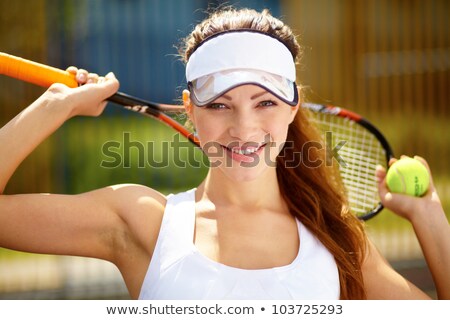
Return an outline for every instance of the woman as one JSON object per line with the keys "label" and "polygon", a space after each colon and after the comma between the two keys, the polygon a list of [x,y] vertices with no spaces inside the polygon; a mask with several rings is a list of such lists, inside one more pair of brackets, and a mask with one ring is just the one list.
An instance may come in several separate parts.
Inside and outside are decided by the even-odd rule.
{"label": "woman", "polygon": [[[305,142],[319,138],[305,113],[298,108],[300,98],[295,83],[295,64],[300,48],[291,30],[267,12],[228,9],[214,14],[197,26],[188,38],[183,49],[188,87],[183,93],[184,107],[212,164],[205,179],[196,189],[167,197],[148,187],[137,185],[116,185],[78,195],[37,194],[0,196],[0,245],[12,249],[34,252],[95,257],[113,262],[121,272],[132,298],[153,299],[374,299],[416,299],[428,297],[391,268],[366,237],[362,224],[350,212],[334,169],[324,166],[313,169],[306,167],[296,156]],[[28,154],[68,119],[74,116],[99,116],[107,103],[103,101],[118,90],[119,84],[112,73],[102,77],[71,67],[82,87],[71,89],[56,83],[29,107],[0,130],[1,149],[0,186],[1,193],[17,167]],[[385,171],[381,168],[377,171],[381,198],[385,205],[412,222],[437,286],[439,298],[450,298],[450,287],[447,274],[450,258],[450,233],[447,221],[432,183],[425,197],[416,199],[387,192],[384,181]],[[288,141],[292,148],[282,148]],[[321,154],[307,155],[319,159]],[[299,162],[287,165],[293,159]]]}

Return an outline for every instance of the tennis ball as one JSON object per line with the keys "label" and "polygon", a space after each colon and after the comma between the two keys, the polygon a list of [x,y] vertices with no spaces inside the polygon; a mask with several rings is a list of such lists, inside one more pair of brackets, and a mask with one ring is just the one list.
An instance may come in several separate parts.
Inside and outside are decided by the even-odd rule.
{"label": "tennis ball", "polygon": [[386,176],[386,182],[389,190],[394,193],[400,193],[418,197],[422,196],[428,189],[430,181],[429,173],[424,165],[420,161],[413,158],[405,157],[395,162],[389,169]]}

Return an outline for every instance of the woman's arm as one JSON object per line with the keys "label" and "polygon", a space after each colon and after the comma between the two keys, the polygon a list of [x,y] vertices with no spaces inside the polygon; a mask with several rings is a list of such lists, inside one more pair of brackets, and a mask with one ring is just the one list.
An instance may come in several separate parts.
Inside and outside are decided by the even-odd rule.
{"label": "woman's arm", "polygon": [[102,77],[69,67],[68,72],[76,73],[80,83],[87,83],[80,87],[72,89],[60,84],[53,85],[39,98],[0,130],[0,247],[30,252],[95,257],[113,262],[120,269],[132,297],[137,297],[157,240],[165,204],[165,197],[154,190],[144,186],[134,185],[121,185],[109,187],[77,195],[33,194],[5,195],[4,188],[18,166],[42,141],[56,130],[68,119],[76,115],[97,116],[102,112],[106,104],[105,100],[118,90],[119,83],[112,74]]}
{"label": "woman's arm", "polygon": [[[4,127],[0,129],[0,194],[2,194],[8,181],[19,165],[38,145],[62,125],[65,121],[74,116],[78,115],[97,116],[102,112],[106,105],[105,100],[118,90],[119,84],[112,73],[110,73],[98,83],[90,83],[74,89],[71,89],[61,84],[54,84],[40,97],[8,123]],[[87,76],[85,73],[78,73],[85,80]]]}
{"label": "woman's arm", "polygon": [[[139,211],[138,200],[146,205],[146,209],[159,208],[165,199],[151,189],[139,186],[119,186],[106,188],[78,195],[33,194],[15,195],[5,195],[3,192],[8,181],[22,161],[47,137],[63,124],[68,119],[77,115],[95,116],[100,114],[105,107],[107,98],[117,91],[119,84],[112,73],[103,78],[80,70],[78,76],[85,85],[72,89],[60,84],[52,85],[47,91],[0,130],[0,246],[23,251],[60,254],[70,254],[96,257],[111,260],[115,259],[116,249],[125,245],[120,240],[125,238],[130,228],[136,225],[129,213]],[[134,210],[126,210],[136,203]],[[76,72],[72,67],[72,72]]]}
{"label": "woman's arm", "polygon": [[[384,206],[411,222],[422,249],[425,258],[433,278],[439,299],[450,299],[450,227],[431,178],[429,190],[424,196],[419,198],[398,194],[390,193],[387,188],[385,182],[386,171],[382,168],[377,168],[377,175],[381,200]],[[396,273],[381,256],[371,244],[364,268],[364,275],[368,291],[372,297],[385,298],[417,299],[424,297],[423,293]],[[424,159],[416,157],[427,167],[431,175],[428,165]]]}
{"label": "woman's arm", "polygon": [[431,298],[397,272],[392,268],[386,259],[382,256],[374,245],[369,240],[365,259],[362,265],[362,271],[367,297],[369,300],[386,300],[429,299]]}
{"label": "woman's arm", "polygon": [[[114,224],[114,216],[108,213],[111,208],[93,203],[95,199],[100,199],[106,195],[106,190],[75,196],[53,195],[4,195],[4,190],[10,178],[20,164],[36,147],[70,118],[77,115],[97,115],[102,112],[106,104],[105,99],[117,91],[119,85],[113,74],[109,74],[98,84],[91,83],[81,87],[71,89],[61,84],[54,84],[39,98],[3,127],[0,131],[0,246],[26,251],[54,253],[80,253],[82,247],[89,248],[85,251],[88,256],[98,252],[96,243],[88,235],[90,229],[99,229],[98,223],[102,220],[103,226],[107,228]],[[81,241],[75,245],[69,245],[68,239],[76,234]],[[81,83],[87,82],[88,74],[80,70],[78,74]],[[83,213],[91,212],[90,217],[84,217]]]}

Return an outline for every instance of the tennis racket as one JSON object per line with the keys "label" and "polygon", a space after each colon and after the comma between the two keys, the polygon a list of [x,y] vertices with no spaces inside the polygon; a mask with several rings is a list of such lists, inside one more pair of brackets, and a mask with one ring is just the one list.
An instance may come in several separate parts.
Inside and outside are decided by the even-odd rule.
{"label": "tennis racket", "polygon": [[[376,179],[374,174],[376,165],[383,164],[387,167],[390,159],[393,155],[392,149],[386,139],[376,127],[363,117],[355,113],[339,107],[310,103],[302,103],[300,106],[311,111],[313,115],[313,119],[324,134],[331,131],[333,143],[340,143],[339,156],[343,162],[339,166],[340,173],[347,192],[351,209],[361,220],[368,220],[380,212],[383,208],[379,198]],[[57,82],[72,87],[79,86],[72,73],[0,52],[0,73],[18,79],[45,87]],[[199,142],[195,135],[167,114],[181,112],[185,109],[181,106],[169,105],[148,101],[125,94],[120,91],[111,96],[108,100],[138,113],[158,119],[176,130],[192,142],[198,146]]]}

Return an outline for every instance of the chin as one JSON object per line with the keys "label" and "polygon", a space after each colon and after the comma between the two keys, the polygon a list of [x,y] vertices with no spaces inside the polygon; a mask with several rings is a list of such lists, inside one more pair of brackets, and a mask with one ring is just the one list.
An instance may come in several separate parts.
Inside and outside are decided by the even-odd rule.
{"label": "chin", "polygon": [[249,182],[253,182],[272,174],[271,170],[275,171],[275,167],[270,167],[264,164],[260,164],[256,166],[252,167],[246,167],[242,166],[238,163],[233,163],[233,166],[219,167],[215,169],[221,172],[220,174],[224,176],[230,180],[238,183]]}

